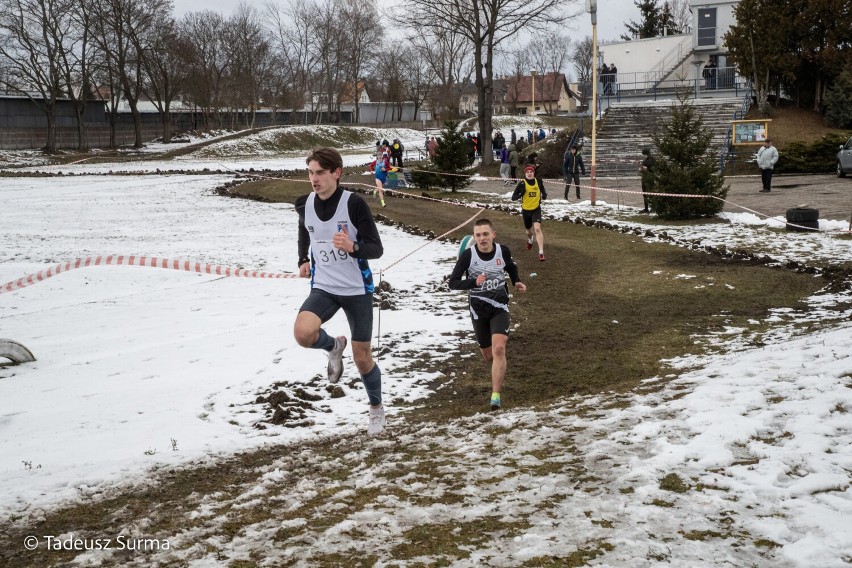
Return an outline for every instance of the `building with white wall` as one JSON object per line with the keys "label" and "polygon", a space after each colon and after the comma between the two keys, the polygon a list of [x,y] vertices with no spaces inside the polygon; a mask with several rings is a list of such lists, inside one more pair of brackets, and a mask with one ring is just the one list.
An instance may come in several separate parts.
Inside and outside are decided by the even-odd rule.
{"label": "building with white wall", "polygon": [[714,89],[723,90],[737,86],[741,81],[729,62],[723,36],[735,22],[734,10],[739,0],[700,0],[690,6],[692,17],[691,32],[686,34],[619,42],[600,45],[598,66],[615,64],[618,70],[615,89],[626,94],[672,89],[678,84],[693,83],[698,79],[699,85],[703,86],[702,73],[705,65],[712,60],[717,68]]}

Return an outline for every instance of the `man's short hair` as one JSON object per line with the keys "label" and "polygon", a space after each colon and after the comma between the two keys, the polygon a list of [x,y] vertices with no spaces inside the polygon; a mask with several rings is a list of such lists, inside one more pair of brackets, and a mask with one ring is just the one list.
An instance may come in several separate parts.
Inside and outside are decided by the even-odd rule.
{"label": "man's short hair", "polygon": [[771,139],[770,138],[766,138],[764,141],[764,143],[771,143]]}
{"label": "man's short hair", "polygon": [[474,227],[484,226],[482,225],[488,225],[493,231],[493,226],[492,222],[488,219],[485,218],[481,218],[476,221],[475,220]]}
{"label": "man's short hair", "polygon": [[343,162],[342,157],[338,151],[332,148],[326,147],[319,147],[313,149],[306,158],[306,164],[308,164],[312,161],[317,161],[322,168],[332,172],[337,169],[343,167]]}

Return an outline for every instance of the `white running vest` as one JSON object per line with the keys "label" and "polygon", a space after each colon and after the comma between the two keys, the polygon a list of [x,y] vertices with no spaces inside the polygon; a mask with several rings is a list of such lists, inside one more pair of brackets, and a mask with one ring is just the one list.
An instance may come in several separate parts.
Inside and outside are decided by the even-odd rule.
{"label": "white running vest", "polygon": [[334,236],[343,226],[347,227],[349,238],[354,241],[358,241],[358,231],[348,214],[348,202],[352,192],[344,190],[335,213],[329,221],[321,221],[315,211],[316,194],[312,193],[308,196],[305,207],[305,226],[310,234],[312,265],[312,285],[331,294],[346,296],[360,295],[372,292],[372,276],[369,268],[362,270],[358,259],[352,257],[344,251],[335,248],[332,241]]}
{"label": "white running vest", "polygon": [[475,311],[476,303],[483,302],[507,311],[509,298],[505,277],[505,262],[503,258],[501,245],[494,243],[495,251],[494,258],[487,261],[480,258],[476,246],[471,246],[471,263],[467,271],[470,278],[477,278],[481,273],[486,273],[486,279],[481,286],[475,287],[469,291],[470,305],[471,312],[474,319],[478,319]]}

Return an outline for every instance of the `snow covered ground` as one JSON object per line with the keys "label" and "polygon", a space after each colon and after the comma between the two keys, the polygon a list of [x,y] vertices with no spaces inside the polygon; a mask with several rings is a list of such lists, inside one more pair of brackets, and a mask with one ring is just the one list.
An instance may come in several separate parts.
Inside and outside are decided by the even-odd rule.
{"label": "snow covered ground", "polygon": [[[180,462],[206,455],[232,452],[276,439],[310,436],[310,429],[253,429],[262,408],[253,401],[275,382],[307,383],[326,368],[323,354],[298,347],[292,337],[292,325],[299,307],[309,291],[304,279],[268,280],[220,277],[153,268],[101,267],[74,270],[22,290],[0,295],[0,336],[21,342],[35,353],[36,363],[0,369],[0,472],[0,511],[6,512],[85,494],[88,486],[140,474],[149,464]],[[0,245],[0,280],[4,283],[62,261],[102,254],[146,255],[278,272],[293,272],[296,264],[296,218],[292,206],[264,204],[215,196],[210,190],[230,178],[222,176],[145,176],[136,178],[101,176],[54,179],[40,178],[7,180],[0,191],[0,209],[4,211]],[[430,295],[433,310],[422,310],[424,300],[411,297],[412,290],[431,287],[451,270],[457,247],[436,242],[425,251],[390,269],[383,279],[405,293],[398,310],[382,311],[383,342],[398,341],[395,352],[418,351],[443,339],[441,334],[466,328],[449,298],[440,293]],[[364,429],[367,399],[360,386],[344,379],[345,398],[327,398],[309,417],[318,432],[338,428]],[[386,401],[424,397],[423,377],[392,372],[407,359],[398,356],[384,363]],[[378,270],[423,242],[396,229],[380,228],[389,252],[372,265]],[[345,318],[337,317],[328,328],[335,335],[348,333]]]}
{"label": "snow covered ground", "polygon": [[[394,486],[412,499],[389,497],[315,536],[315,546],[352,554],[346,531],[353,523],[379,528],[361,546],[388,562],[387,543],[417,524],[483,521],[494,516],[527,521],[519,536],[497,540],[454,565],[516,565],[539,556],[565,556],[593,542],[611,544],[614,550],[588,562],[600,566],[848,566],[852,561],[852,314],[848,293],[814,295],[809,314],[779,309],[764,320],[775,327],[758,349],[737,329],[711,339],[721,352],[671,362],[683,371],[678,377],[647,377],[650,392],[565,399],[542,411],[510,410],[495,417],[477,416],[410,432],[391,401],[425,399],[427,377],[398,371],[421,350],[470,327],[457,294],[425,293],[450,270],[456,247],[435,242],[423,253],[392,268],[384,278],[401,290],[398,311],[382,311],[382,336],[399,343],[383,362],[385,399],[401,437],[363,441],[367,402],[349,364],[342,398],[330,398],[316,377],[324,371],[324,356],[295,346],[291,321],[307,292],[307,281],[222,278],[153,268],[115,267],[79,269],[17,292],[0,294],[0,336],[21,341],[36,353],[36,363],[0,369],[0,515],[38,515],[38,511],[78,497],[105,495],[121,484],[141,481],[152,466],[177,464],[327,432],[350,432],[360,440],[348,486],[362,488]],[[279,272],[295,270],[295,216],[291,206],[221,198],[210,191],[232,176],[206,175],[89,176],[61,178],[6,178],[0,188],[0,284],[66,259],[109,253],[155,255]],[[736,213],[729,224],[667,227],[673,237],[753,249],[783,260],[852,261],[849,242],[828,234],[791,235],[767,229],[767,222]],[[395,452],[423,446],[446,448],[434,492],[458,493],[460,506],[422,507],[415,498],[427,489],[408,479],[390,481]],[[301,428],[252,428],[263,412],[254,399],[277,381],[321,397]],[[625,224],[636,210],[599,204],[595,207],[552,201],[548,214],[592,217]],[[270,552],[267,529],[247,527],[232,559],[254,551],[293,559],[310,552],[298,546]],[[379,269],[423,243],[421,239],[382,226],[386,257],[372,264]],[[592,482],[536,465],[576,460],[594,475]],[[221,564],[221,558],[191,549],[168,553],[201,566]],[[252,499],[280,483],[273,463],[268,477],[244,496]],[[797,321],[834,321],[826,330],[803,336]],[[683,494],[661,487],[661,480],[673,472],[690,488]],[[79,164],[73,172],[100,174],[109,167]],[[371,467],[363,466],[364,453],[388,456]],[[288,158],[275,167],[301,168],[304,159]],[[331,321],[332,333],[346,333],[343,317]],[[482,447],[501,447],[500,463]],[[206,538],[188,530],[182,540]],[[95,561],[83,553],[79,563]]]}

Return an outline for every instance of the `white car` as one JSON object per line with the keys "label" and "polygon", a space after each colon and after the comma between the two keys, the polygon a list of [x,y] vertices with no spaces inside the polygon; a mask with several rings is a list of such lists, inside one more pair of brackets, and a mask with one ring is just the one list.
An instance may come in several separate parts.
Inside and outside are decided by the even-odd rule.
{"label": "white car", "polygon": [[837,155],[836,172],[838,177],[844,177],[848,173],[852,173],[852,137],[850,137],[846,144],[839,147]]}

